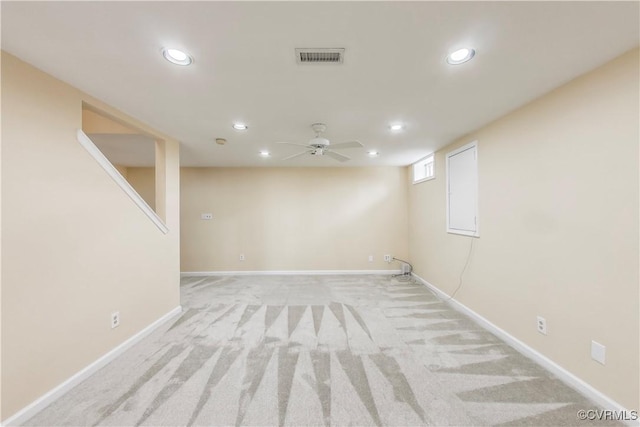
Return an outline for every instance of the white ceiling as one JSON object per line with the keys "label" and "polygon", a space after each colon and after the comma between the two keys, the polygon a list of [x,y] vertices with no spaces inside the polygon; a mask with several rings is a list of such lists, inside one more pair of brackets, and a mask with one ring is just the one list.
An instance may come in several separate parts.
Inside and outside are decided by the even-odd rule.
{"label": "white ceiling", "polygon": [[[13,2],[1,1],[3,49],[172,136],[182,141],[181,163],[186,166],[333,166],[406,165],[587,71],[639,45],[639,2]],[[366,148],[342,151],[354,158],[343,165],[326,157],[308,156],[284,162],[280,159],[298,151],[297,147],[278,145],[275,141],[305,142],[313,136],[309,124],[322,121],[329,126],[325,136],[334,142],[358,139]],[[293,54],[296,47],[345,47],[344,65],[298,65]],[[176,47],[187,51],[196,59],[190,67],[179,67],[162,59],[161,47]],[[476,48],[476,57],[469,63],[452,67],[445,62],[446,53],[462,45]],[[407,127],[400,133],[391,132],[387,125],[400,120]],[[233,121],[244,121],[250,128],[241,133],[232,129]],[[380,150],[381,156],[372,159],[366,156],[366,150]],[[264,148],[274,153],[267,160],[257,154]],[[223,147],[214,142],[216,136],[228,139]]]}

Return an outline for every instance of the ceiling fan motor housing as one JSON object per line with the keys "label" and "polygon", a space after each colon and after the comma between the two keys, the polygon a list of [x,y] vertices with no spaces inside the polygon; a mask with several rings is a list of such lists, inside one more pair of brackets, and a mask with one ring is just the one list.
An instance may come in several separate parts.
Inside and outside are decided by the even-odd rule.
{"label": "ceiling fan motor housing", "polygon": [[309,141],[309,145],[313,146],[317,146],[324,147],[328,146],[330,143],[328,139],[320,137],[315,137],[317,138],[314,138]]}
{"label": "ceiling fan motor housing", "polygon": [[284,158],[283,160],[286,160],[299,157],[305,155],[320,156],[327,155],[335,160],[343,162],[351,159],[347,156],[333,150],[333,149],[356,148],[360,148],[364,146],[358,141],[349,141],[331,145],[329,140],[320,136],[326,129],[326,125],[322,123],[315,123],[310,126],[316,134],[314,138],[310,139],[306,145],[305,144],[286,142],[278,142],[281,144],[286,144],[305,147],[306,151],[294,154]]}

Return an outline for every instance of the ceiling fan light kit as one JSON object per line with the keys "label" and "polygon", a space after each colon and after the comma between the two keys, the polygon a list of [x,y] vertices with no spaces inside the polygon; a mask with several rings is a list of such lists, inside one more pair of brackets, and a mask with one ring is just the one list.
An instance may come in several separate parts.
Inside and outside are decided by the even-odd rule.
{"label": "ceiling fan light kit", "polygon": [[327,155],[335,160],[342,162],[350,160],[350,157],[334,151],[337,149],[358,148],[362,148],[363,144],[358,141],[353,141],[331,144],[329,140],[320,135],[325,131],[327,126],[322,123],[315,123],[310,126],[316,134],[307,144],[303,144],[290,142],[277,142],[281,144],[300,146],[307,148],[307,150],[284,158],[283,160],[288,160],[306,155],[321,156]]}

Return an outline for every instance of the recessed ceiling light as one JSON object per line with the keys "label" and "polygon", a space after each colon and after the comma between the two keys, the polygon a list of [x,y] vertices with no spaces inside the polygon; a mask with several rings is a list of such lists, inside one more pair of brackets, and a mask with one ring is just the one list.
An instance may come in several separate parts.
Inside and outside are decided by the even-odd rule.
{"label": "recessed ceiling light", "polygon": [[378,156],[379,154],[379,152],[377,151],[368,151],[368,155],[372,157]]}
{"label": "recessed ceiling light", "polygon": [[191,64],[193,60],[188,54],[180,50],[171,48],[166,48],[162,51],[165,59],[172,63],[185,66]]}
{"label": "recessed ceiling light", "polygon": [[270,152],[265,150],[261,150],[263,151],[260,151],[260,155],[263,157],[268,157],[270,156]]}
{"label": "recessed ceiling light", "polygon": [[389,126],[390,130],[395,131],[399,131],[403,129],[404,127],[404,125],[399,123],[395,123],[397,124],[392,124]]}
{"label": "recessed ceiling light", "polygon": [[473,58],[475,54],[475,50],[470,48],[462,48],[450,53],[447,57],[447,62],[452,65],[456,65],[461,64],[468,61]]}
{"label": "recessed ceiling light", "polygon": [[248,126],[243,123],[234,123],[232,127],[236,130],[244,130],[248,129]]}

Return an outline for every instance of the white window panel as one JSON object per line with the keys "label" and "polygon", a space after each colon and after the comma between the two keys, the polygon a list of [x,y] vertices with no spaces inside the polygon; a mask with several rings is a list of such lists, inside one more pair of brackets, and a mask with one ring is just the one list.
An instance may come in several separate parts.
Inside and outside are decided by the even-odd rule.
{"label": "white window panel", "polygon": [[447,181],[447,232],[452,233],[479,237],[478,216],[478,178],[477,155],[477,140],[445,155],[446,157]]}

